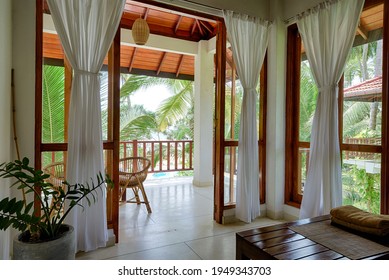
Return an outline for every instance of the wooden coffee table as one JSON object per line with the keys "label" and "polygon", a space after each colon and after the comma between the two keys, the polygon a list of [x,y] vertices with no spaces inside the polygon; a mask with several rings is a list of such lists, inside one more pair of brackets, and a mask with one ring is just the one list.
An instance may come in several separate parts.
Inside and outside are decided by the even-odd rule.
{"label": "wooden coffee table", "polygon": [[[340,246],[346,246],[342,243],[342,239],[338,237],[331,241],[327,238],[326,242],[317,241],[318,238],[310,238],[297,232],[300,226],[307,225],[313,226],[318,225],[313,223],[326,223],[327,227],[330,223],[330,216],[326,215],[310,219],[298,220],[298,221],[254,229],[236,233],[236,260],[246,259],[269,260],[334,260],[359,259],[389,259],[389,238],[376,238],[364,235],[338,227],[332,226],[339,233],[342,231],[349,236],[352,234],[355,244],[361,244],[361,248],[369,247],[361,257],[352,253],[353,248],[342,250],[338,250]],[[333,246],[330,244],[337,244],[338,246]],[[337,236],[342,234],[334,234]],[[366,244],[370,246],[362,246]]]}

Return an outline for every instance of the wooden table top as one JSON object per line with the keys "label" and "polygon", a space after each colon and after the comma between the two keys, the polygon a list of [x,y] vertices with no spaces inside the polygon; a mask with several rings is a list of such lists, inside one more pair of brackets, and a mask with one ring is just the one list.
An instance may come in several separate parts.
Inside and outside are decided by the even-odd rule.
{"label": "wooden table top", "polygon": [[[299,220],[294,222],[286,223],[239,232],[236,235],[236,259],[290,260],[341,260],[350,259],[350,257],[334,250],[327,245],[327,247],[304,236],[294,231],[292,227],[326,221],[330,219],[329,215],[309,219]],[[387,251],[361,258],[363,259],[389,259],[389,242],[382,242],[382,240],[372,240],[387,247]]]}

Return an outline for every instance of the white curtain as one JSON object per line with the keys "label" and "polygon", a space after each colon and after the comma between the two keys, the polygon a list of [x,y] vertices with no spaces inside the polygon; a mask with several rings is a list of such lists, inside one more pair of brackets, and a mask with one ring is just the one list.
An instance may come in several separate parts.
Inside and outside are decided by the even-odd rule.
{"label": "white curtain", "polygon": [[[92,179],[96,181],[98,172],[104,173],[101,118],[100,89],[100,83],[99,72],[118,27],[124,7],[125,0],[48,0],[48,5],[65,53],[74,71],[70,107],[68,143],[67,177],[68,183],[90,183]],[[105,246],[108,239],[106,209],[106,195],[105,190],[100,195],[97,202],[88,207],[87,200],[83,202],[84,208],[78,207],[73,211],[66,222],[74,226],[77,238],[77,251],[89,251]]]}
{"label": "white curtain", "polygon": [[236,64],[237,72],[244,91],[240,120],[240,130],[238,152],[237,183],[236,198],[236,217],[241,220],[248,223],[252,222],[260,213],[259,190],[259,173],[258,152],[257,119],[256,106],[258,99],[258,94],[256,89],[259,81],[260,70],[262,66],[268,42],[268,36],[270,23],[266,21],[244,15],[237,14],[230,11],[223,11],[224,19],[226,24],[228,37]]}
{"label": "white curtain", "polygon": [[347,57],[350,52],[363,6],[365,0],[341,0],[323,3],[311,10],[299,16],[297,23],[306,51],[308,60],[319,91],[316,109],[312,126],[310,156],[307,179],[300,211],[300,218],[307,218],[327,214],[332,208],[342,205],[341,160],[338,127],[338,83],[341,77]]}

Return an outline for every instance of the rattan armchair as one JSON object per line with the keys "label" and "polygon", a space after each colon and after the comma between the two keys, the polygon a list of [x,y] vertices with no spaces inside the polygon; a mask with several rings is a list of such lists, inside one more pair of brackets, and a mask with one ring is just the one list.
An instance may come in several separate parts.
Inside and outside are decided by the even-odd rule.
{"label": "rattan armchair", "polygon": [[43,172],[50,175],[50,177],[46,180],[49,182],[56,188],[61,187],[63,187],[63,181],[65,181],[65,167],[64,162],[53,162],[43,168]]}
{"label": "rattan armchair", "polygon": [[[53,189],[57,191],[58,193],[60,188],[64,188],[66,186],[62,183],[65,181],[65,166],[64,162],[54,162],[44,167],[43,170],[44,173],[49,175],[51,176],[45,180],[53,185]],[[56,205],[51,205],[52,208]]]}
{"label": "rattan armchair", "polygon": [[[152,213],[149,201],[143,185],[143,182],[147,179],[148,170],[151,164],[150,160],[146,158],[140,157],[128,157],[120,160],[119,167],[119,176],[120,196],[121,200],[130,203],[145,204],[147,209],[148,213]],[[128,188],[132,189],[134,196],[133,198],[126,200],[125,195]],[[139,194],[140,190],[143,199],[141,200]]]}

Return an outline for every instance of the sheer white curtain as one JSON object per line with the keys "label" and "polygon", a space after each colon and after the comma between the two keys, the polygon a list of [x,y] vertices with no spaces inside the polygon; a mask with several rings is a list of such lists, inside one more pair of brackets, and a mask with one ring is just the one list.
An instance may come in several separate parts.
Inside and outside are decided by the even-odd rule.
{"label": "sheer white curtain", "polygon": [[223,11],[229,41],[233,52],[233,56],[236,63],[237,72],[244,91],[241,111],[238,153],[236,208],[236,217],[241,220],[248,223],[252,222],[260,213],[259,190],[259,174],[258,151],[257,121],[256,106],[258,99],[257,87],[259,80],[260,71],[264,58],[268,42],[268,36],[270,23],[266,21],[244,15],[237,14],[230,11]]}
{"label": "sheer white curtain", "polygon": [[307,179],[300,211],[300,218],[306,218],[328,214],[331,208],[342,205],[341,157],[339,144],[338,121],[338,109],[337,105],[338,95],[338,83],[341,77],[347,57],[352,46],[363,5],[365,0],[339,0],[323,3],[311,10],[299,16],[297,23],[306,51],[308,60],[319,91],[316,109],[312,126],[310,156]]}
{"label": "sheer white curtain", "polygon": [[[117,29],[124,8],[125,0],[47,0],[54,23],[62,44],[64,51],[74,70],[71,98],[69,123],[68,144],[67,179],[71,183],[85,183],[95,179],[99,172],[104,173],[101,118],[100,89],[100,83],[99,72]],[[106,194],[103,190],[97,202],[88,207],[87,201],[81,202],[85,205],[84,209],[78,206],[66,222],[74,226],[76,231],[78,251],[89,251],[105,246],[108,238],[106,211]]]}

